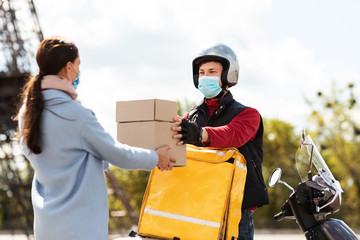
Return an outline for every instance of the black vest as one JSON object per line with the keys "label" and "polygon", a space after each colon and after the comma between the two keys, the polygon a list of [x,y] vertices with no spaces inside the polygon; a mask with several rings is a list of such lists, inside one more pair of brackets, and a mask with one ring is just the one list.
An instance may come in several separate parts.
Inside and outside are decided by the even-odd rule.
{"label": "black vest", "polygon": [[[247,173],[244,196],[242,208],[246,209],[257,206],[259,207],[269,203],[269,199],[267,189],[263,178],[261,165],[263,161],[263,150],[262,146],[263,142],[263,126],[262,119],[260,119],[260,124],[255,139],[238,148],[239,152],[244,156],[247,162]],[[208,108],[205,102],[193,108],[189,114],[189,120],[195,121],[199,126],[203,127],[208,126],[213,127],[222,126],[230,123],[234,117],[247,108],[247,107],[234,100],[232,95],[229,91],[220,101],[219,106],[209,117],[208,113]],[[205,146],[199,141],[194,145],[201,146]]]}

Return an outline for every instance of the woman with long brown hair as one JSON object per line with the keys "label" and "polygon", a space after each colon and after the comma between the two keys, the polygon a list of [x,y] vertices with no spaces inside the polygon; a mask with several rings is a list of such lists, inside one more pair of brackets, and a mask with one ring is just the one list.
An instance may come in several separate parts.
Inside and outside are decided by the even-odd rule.
{"label": "woman with long brown hair", "polygon": [[77,239],[108,239],[108,204],[105,178],[103,173],[105,161],[124,169],[141,169],[150,170],[157,166],[161,170],[172,170],[172,162],[176,161],[168,155],[169,146],[165,146],[156,150],[142,149],[121,144],[113,140],[111,136],[107,134],[97,120],[92,111],[83,107],[79,102],[75,101],[77,97],[76,88],[79,82],[80,60],[78,49],[75,44],[61,37],[54,36],[43,40],[38,49],[36,57],[39,68],[39,73],[30,79],[25,86],[22,96],[22,106],[18,113],[19,129],[18,135],[24,154],[30,161],[35,171],[32,187],[32,200],[34,211],[34,234],[36,240]]}

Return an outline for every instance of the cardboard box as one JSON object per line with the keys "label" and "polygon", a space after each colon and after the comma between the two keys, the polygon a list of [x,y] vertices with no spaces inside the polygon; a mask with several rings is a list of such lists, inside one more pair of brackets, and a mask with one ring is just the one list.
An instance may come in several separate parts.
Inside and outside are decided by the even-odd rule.
{"label": "cardboard box", "polygon": [[164,100],[158,99],[149,99],[147,100],[121,101],[116,101],[116,122],[123,122],[146,121],[161,121],[172,122],[174,117],[176,117],[177,113],[177,102],[173,101]]}
{"label": "cardboard box", "polygon": [[162,146],[167,145],[171,145],[171,149],[169,151],[170,156],[174,157],[177,162],[174,166],[186,166],[186,145],[177,146],[176,144],[177,140],[173,139],[172,137],[175,133],[171,129],[172,126],[176,126],[177,124],[173,122],[147,121],[145,122],[123,122],[117,123],[117,139],[119,142],[133,146],[150,149],[155,149]]}

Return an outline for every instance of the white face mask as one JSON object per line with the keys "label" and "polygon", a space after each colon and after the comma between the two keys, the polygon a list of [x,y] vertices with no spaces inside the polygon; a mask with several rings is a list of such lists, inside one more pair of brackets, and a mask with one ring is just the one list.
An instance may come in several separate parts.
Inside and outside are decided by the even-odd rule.
{"label": "white face mask", "polygon": [[220,78],[217,76],[203,76],[199,78],[199,81],[198,88],[203,95],[207,98],[211,98],[216,96],[221,92],[221,88],[219,84]]}

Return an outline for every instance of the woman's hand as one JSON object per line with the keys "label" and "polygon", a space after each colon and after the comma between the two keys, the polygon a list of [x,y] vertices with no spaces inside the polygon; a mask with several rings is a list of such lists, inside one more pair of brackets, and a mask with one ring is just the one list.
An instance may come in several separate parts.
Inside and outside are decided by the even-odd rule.
{"label": "woman's hand", "polygon": [[171,147],[168,145],[166,146],[165,146],[158,148],[155,150],[158,156],[158,163],[157,165],[158,169],[162,171],[167,170],[172,170],[173,166],[173,163],[176,163],[176,161],[173,157],[169,156],[168,152]]}

